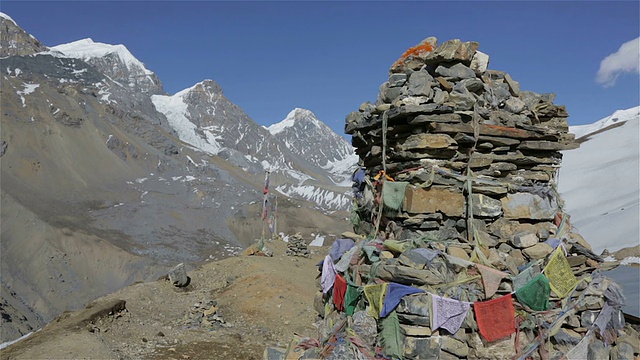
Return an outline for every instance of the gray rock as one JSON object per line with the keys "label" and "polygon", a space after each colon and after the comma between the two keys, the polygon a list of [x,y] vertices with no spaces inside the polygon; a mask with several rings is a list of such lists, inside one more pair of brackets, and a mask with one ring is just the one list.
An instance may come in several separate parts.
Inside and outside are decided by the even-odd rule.
{"label": "gray rock", "polygon": [[168,274],[170,282],[177,287],[184,287],[188,285],[190,281],[183,263],[180,263],[173,268]]}
{"label": "gray rock", "polygon": [[420,316],[425,318],[428,325],[430,316],[430,300],[428,294],[414,294],[409,296],[404,296],[400,302],[396,310],[398,314],[402,313]]}
{"label": "gray rock", "polygon": [[284,348],[280,348],[272,347],[271,346],[266,348],[265,349],[263,353],[263,360],[279,360],[284,359],[287,351]]}
{"label": "gray rock", "polygon": [[553,251],[552,247],[545,243],[538,243],[521,251],[530,259],[540,259],[544,258]]}
{"label": "gray rock", "polygon": [[482,194],[472,194],[472,208],[474,216],[483,217],[495,217],[499,216],[502,212],[502,205],[500,201],[487,196]]}
{"label": "gray rock", "polygon": [[484,89],[484,83],[480,80],[476,78],[471,78],[473,79],[465,79],[460,82],[471,92],[477,93],[478,92]]}
{"label": "gray rock", "polygon": [[519,96],[520,92],[520,88],[519,83],[511,78],[510,75],[505,73],[504,78],[505,81],[509,88],[511,95],[515,96]]}
{"label": "gray rock", "polygon": [[470,64],[479,46],[477,42],[463,42],[459,39],[452,39],[454,40],[449,40],[443,43],[425,57],[425,63],[429,65],[445,62],[451,62],[455,61]]}
{"label": "gray rock", "polygon": [[588,359],[609,359],[610,347],[605,346],[601,340],[593,339],[588,347]]}
{"label": "gray rock", "polygon": [[475,72],[468,67],[461,63],[457,63],[451,66],[440,65],[435,69],[436,74],[441,76],[455,80],[466,79],[472,79],[476,77]]}
{"label": "gray rock", "polygon": [[391,74],[388,81],[390,87],[398,87],[402,86],[406,83],[407,79],[407,75],[403,73],[398,73],[394,74]]}
{"label": "gray rock", "polygon": [[574,346],[578,344],[578,342],[582,339],[582,335],[572,330],[564,328],[561,328],[553,337],[556,343],[563,345],[570,345]]}
{"label": "gray rock", "polygon": [[505,197],[501,199],[504,215],[506,219],[522,219],[545,220],[549,220],[553,219],[557,211],[557,206],[556,202],[530,193],[517,193],[513,194],[509,194]]}
{"label": "gray rock", "polygon": [[470,67],[477,75],[482,75],[487,69],[489,62],[489,55],[482,52],[478,50],[474,55],[471,62]]}
{"label": "gray rock", "polygon": [[412,73],[408,81],[407,92],[409,96],[425,96],[429,98],[433,97],[432,85],[434,85],[434,80],[432,76],[426,71],[417,71]]}
{"label": "gray rock", "polygon": [[406,359],[427,359],[432,360],[440,359],[440,341],[439,337],[405,337],[404,344],[404,354]]}
{"label": "gray rock", "polygon": [[472,93],[461,83],[457,83],[454,87],[453,91],[449,95],[449,100],[455,104],[455,110],[468,110],[472,109],[476,101],[476,100]]}
{"label": "gray rock", "polygon": [[448,336],[441,336],[441,349],[445,351],[455,355],[461,358],[466,358],[469,353],[469,348],[467,344],[452,337]]}
{"label": "gray rock", "polygon": [[538,243],[539,241],[538,237],[534,234],[530,233],[517,233],[512,237],[511,242],[515,247],[520,248],[528,248]]}
{"label": "gray rock", "polygon": [[515,114],[519,114],[520,113],[525,109],[526,105],[523,101],[516,97],[511,97],[505,101],[505,110]]}
{"label": "gray rock", "polygon": [[630,344],[626,343],[620,343],[612,348],[610,355],[610,360],[619,360],[634,359],[634,349]]}
{"label": "gray rock", "polygon": [[443,91],[439,88],[433,88],[434,92],[433,99],[434,103],[438,104],[442,104],[448,101],[449,99],[449,93],[445,91]]}

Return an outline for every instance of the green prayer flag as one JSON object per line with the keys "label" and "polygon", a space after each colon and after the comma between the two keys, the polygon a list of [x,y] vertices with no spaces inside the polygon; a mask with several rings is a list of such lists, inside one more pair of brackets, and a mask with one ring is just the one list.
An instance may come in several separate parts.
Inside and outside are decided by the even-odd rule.
{"label": "green prayer flag", "polygon": [[536,311],[543,311],[549,309],[549,304],[550,288],[549,281],[544,274],[540,274],[516,291],[516,296],[519,302]]}
{"label": "green prayer flag", "polygon": [[345,307],[345,311],[347,315],[352,316],[354,313],[359,299],[362,293],[362,288],[348,284],[345,296],[344,303]]}

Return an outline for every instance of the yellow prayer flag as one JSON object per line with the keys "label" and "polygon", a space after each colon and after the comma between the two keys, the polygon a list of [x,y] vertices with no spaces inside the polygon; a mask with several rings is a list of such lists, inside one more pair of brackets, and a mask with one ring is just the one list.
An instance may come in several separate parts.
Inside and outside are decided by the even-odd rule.
{"label": "yellow prayer flag", "polygon": [[369,314],[376,319],[378,319],[384,303],[384,299],[386,295],[388,287],[388,283],[382,283],[384,284],[368,285],[364,286],[364,293],[369,303]]}
{"label": "yellow prayer flag", "polygon": [[573,273],[561,247],[559,246],[555,251],[545,269],[544,270],[545,275],[549,280],[551,289],[561,298],[563,298],[569,294],[573,289],[577,285],[578,281]]}

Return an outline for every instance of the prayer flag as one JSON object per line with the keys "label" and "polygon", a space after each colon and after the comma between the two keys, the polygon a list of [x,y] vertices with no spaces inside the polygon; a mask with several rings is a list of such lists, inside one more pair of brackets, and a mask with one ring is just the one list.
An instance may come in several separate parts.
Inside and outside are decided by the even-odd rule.
{"label": "prayer flag", "polygon": [[544,271],[545,274],[549,280],[551,289],[561,298],[566,297],[571,292],[578,282],[564,254],[563,250],[559,247],[555,251],[552,256]]}
{"label": "prayer flag", "polygon": [[492,342],[509,336],[515,332],[515,311],[511,294],[499,298],[482,302],[475,302],[473,305],[478,327],[481,334],[487,341]]}
{"label": "prayer flag", "polygon": [[344,311],[344,305],[345,295],[347,288],[347,282],[340,274],[336,274],[335,280],[333,288],[333,301],[336,309],[340,311]]}
{"label": "prayer flag", "polygon": [[498,288],[502,279],[508,276],[508,274],[487,266],[476,264],[476,266],[480,273],[481,274],[486,298],[489,298],[494,295]]}
{"label": "prayer flag", "polygon": [[470,307],[469,303],[453,299],[441,297],[436,295],[430,294],[431,296],[432,309],[431,316],[431,327],[434,331],[439,328],[445,329],[454,335],[459,329],[464,321]]}
{"label": "prayer flag", "polygon": [[540,274],[516,291],[516,296],[519,302],[536,311],[543,311],[549,309],[549,297],[550,293],[549,280],[542,274]]}
{"label": "prayer flag", "polygon": [[408,182],[400,182],[384,181],[382,189],[382,198],[384,206],[392,210],[399,211],[402,207],[405,197],[405,193]]}
{"label": "prayer flag", "polygon": [[393,282],[389,283],[387,293],[385,297],[382,309],[380,315],[380,317],[384,318],[396,308],[401,300],[403,296],[420,292],[424,292],[424,290],[405,285],[398,284]]}
{"label": "prayer flag", "polygon": [[364,292],[368,302],[369,302],[369,314],[376,319],[380,318],[380,313],[383,307],[384,301],[385,296],[388,288],[388,283],[382,283],[384,284],[366,285],[364,288]]}
{"label": "prayer flag", "polygon": [[336,273],[334,266],[333,261],[330,255],[327,255],[323,261],[323,265],[321,279],[321,285],[324,293],[328,293],[335,281]]}
{"label": "prayer flag", "polygon": [[362,292],[362,288],[348,284],[347,289],[345,295],[344,303],[346,312],[347,315],[351,316],[354,314],[356,306]]}

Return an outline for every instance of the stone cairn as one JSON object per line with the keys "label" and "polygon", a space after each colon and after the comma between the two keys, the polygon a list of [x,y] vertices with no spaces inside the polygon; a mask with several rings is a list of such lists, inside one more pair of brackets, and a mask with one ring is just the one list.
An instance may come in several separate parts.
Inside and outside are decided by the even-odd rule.
{"label": "stone cairn", "polygon": [[308,258],[310,257],[310,253],[307,244],[299,233],[288,237],[287,249],[285,254],[288,256],[296,256]]}
{"label": "stone cairn", "polygon": [[354,175],[355,203],[351,219],[361,238],[353,237],[353,246],[336,255],[335,248],[322,262],[321,288],[315,301],[321,317],[318,339],[301,339],[291,344],[288,353],[303,358],[511,359],[631,359],[638,354],[638,333],[625,322],[621,309],[625,300],[618,285],[601,274],[602,268],[614,266],[591,252],[589,244],[572,230],[555,185],[562,156],[559,151],[576,146],[573,135],[569,134],[565,107],[553,104],[554,95],[525,91],[505,72],[487,69],[489,56],[479,51],[477,42],[446,41],[438,46],[436,38],[428,38],[406,52],[390,69],[389,80],[382,84],[376,104],[364,103],[357,112],[347,115],[345,130],[351,137],[362,166]]}

